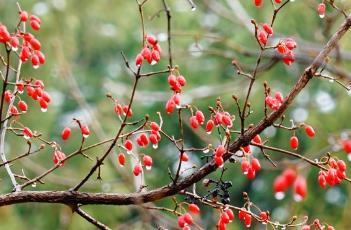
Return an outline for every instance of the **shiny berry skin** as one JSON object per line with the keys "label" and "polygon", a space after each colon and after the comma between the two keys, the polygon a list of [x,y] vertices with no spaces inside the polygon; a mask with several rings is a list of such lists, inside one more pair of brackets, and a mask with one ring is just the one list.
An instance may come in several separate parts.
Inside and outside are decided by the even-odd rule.
{"label": "shiny berry skin", "polygon": [[222,223],[223,222],[225,224],[229,224],[230,222],[230,220],[228,214],[226,212],[222,212],[220,218]]}
{"label": "shiny berry skin", "polygon": [[155,46],[157,43],[157,38],[156,40],[155,36],[151,35],[145,35],[146,40],[150,45]]}
{"label": "shiny berry skin", "polygon": [[16,83],[16,88],[18,92],[22,94],[24,90],[24,84],[21,80],[20,82]]}
{"label": "shiny berry skin", "polygon": [[23,132],[23,137],[28,140],[29,139],[33,137],[33,133],[32,132],[28,127],[24,127]]}
{"label": "shiny berry skin", "polygon": [[160,129],[159,125],[155,122],[151,122],[150,124],[150,128],[155,131],[157,132],[161,130]]}
{"label": "shiny berry skin", "polygon": [[248,174],[248,171],[250,167],[250,163],[247,159],[243,159],[241,163],[241,170],[244,174]]}
{"label": "shiny berry skin", "polygon": [[306,134],[310,137],[313,138],[315,136],[315,132],[312,126],[306,126],[305,129]]}
{"label": "shiny berry skin", "polygon": [[[123,111],[124,115],[127,115],[128,117],[132,117],[133,113],[132,110],[133,109],[128,107],[128,105],[124,105],[126,106],[123,106]],[[129,108],[129,110],[127,109]]]}
{"label": "shiny berry skin", "polygon": [[267,212],[260,212],[260,215],[259,216],[262,221],[267,222],[269,220],[269,216]]}
{"label": "shiny berry skin", "polygon": [[193,223],[193,219],[191,215],[189,213],[185,213],[184,216],[184,220],[187,224],[191,225]]}
{"label": "shiny berry skin", "polygon": [[81,133],[84,138],[86,138],[90,135],[90,131],[88,126],[86,125],[82,125],[81,128]]}
{"label": "shiny berry skin", "polygon": [[267,33],[264,31],[260,31],[258,34],[258,39],[261,45],[264,46],[267,44]]}
{"label": "shiny berry skin", "polygon": [[282,174],[282,175],[284,178],[287,185],[288,186],[289,186],[293,184],[295,180],[297,175],[296,176],[296,171],[292,169],[286,169]]}
{"label": "shiny berry skin", "polygon": [[299,145],[299,142],[297,137],[296,136],[292,136],[290,139],[290,146],[293,150],[297,150]]}
{"label": "shiny berry skin", "polygon": [[182,155],[181,153],[181,161],[187,162],[189,159],[189,157],[185,151]]}
{"label": "shiny berry skin", "polygon": [[211,134],[213,129],[215,125],[214,121],[213,120],[209,120],[206,125],[206,130],[207,134]]}
{"label": "shiny berry skin", "polygon": [[62,132],[61,135],[62,140],[64,140],[64,141],[69,139],[69,138],[71,134],[71,129],[69,127],[65,127]]}
{"label": "shiny berry skin", "polygon": [[177,77],[177,81],[181,86],[185,86],[186,84],[186,80],[184,76],[181,75]]}
{"label": "shiny berry skin", "polygon": [[295,197],[296,201],[299,201],[305,198],[307,194],[307,185],[306,178],[301,176],[299,176],[296,180],[294,184],[294,189]]}
{"label": "shiny berry skin", "polygon": [[218,157],[222,157],[226,151],[225,147],[223,145],[219,145],[216,149],[215,152],[215,156]]}
{"label": "shiny berry skin", "polygon": [[310,230],[311,229],[309,225],[303,225],[301,228],[301,230]]}
{"label": "shiny berry skin", "polygon": [[10,90],[6,90],[4,94],[4,99],[8,104],[10,102],[13,96],[11,91]]}
{"label": "shiny berry skin", "polygon": [[189,204],[188,207],[189,211],[194,214],[199,214],[200,212],[200,208],[195,204]]}
{"label": "shiny berry skin", "polygon": [[270,36],[274,35],[273,34],[273,30],[271,26],[269,24],[265,23],[262,25],[262,26],[266,33]]}
{"label": "shiny berry skin", "polygon": [[18,110],[16,106],[11,106],[10,109],[10,114],[13,116],[18,116],[19,114]]}
{"label": "shiny berry skin", "polygon": [[126,157],[125,157],[124,153],[119,153],[117,158],[118,158],[119,165],[122,167],[124,166],[126,161]]}
{"label": "shiny berry skin", "polygon": [[228,216],[230,220],[230,222],[234,220],[235,218],[235,216],[233,212],[230,208],[226,209],[225,211]]}
{"label": "shiny berry skin", "polygon": [[346,165],[344,161],[342,160],[338,160],[337,162],[337,166],[340,171],[345,171],[347,166]]}
{"label": "shiny berry skin", "polygon": [[147,155],[146,154],[143,158],[143,163],[147,170],[150,170],[153,164],[153,161],[151,157]]}
{"label": "shiny berry skin", "polygon": [[30,23],[31,26],[33,30],[34,30],[38,31],[40,28],[40,23],[39,22],[35,20],[31,20]]}
{"label": "shiny berry skin", "polygon": [[252,168],[256,171],[260,171],[261,170],[261,166],[259,160],[256,158],[252,158],[251,162]]}
{"label": "shiny berry skin", "polygon": [[28,19],[28,13],[26,11],[22,11],[18,14],[20,14],[19,18],[20,16],[20,21],[22,22],[26,22]]}
{"label": "shiny berry skin", "polygon": [[342,144],[343,150],[347,153],[351,153],[351,140],[344,140],[343,142],[342,140]]}
{"label": "shiny berry skin", "polygon": [[260,7],[262,5],[263,1],[264,0],[254,0],[254,3],[256,7]]}
{"label": "shiny berry skin", "polygon": [[326,5],[324,3],[320,3],[317,8],[317,11],[320,17],[320,18],[324,18],[325,17]]}
{"label": "shiny berry skin", "polygon": [[124,144],[124,146],[127,150],[128,151],[132,151],[133,147],[132,141],[130,140],[126,140]]}
{"label": "shiny berry skin", "polygon": [[36,38],[32,38],[34,39],[31,39],[30,43],[33,49],[36,50],[40,50],[41,48],[41,44]]}
{"label": "shiny berry skin", "polygon": [[142,172],[142,166],[139,164],[138,164],[134,166],[133,171],[134,176],[137,176],[141,174]]}
{"label": "shiny berry skin", "polygon": [[141,66],[144,59],[143,55],[139,54],[138,54],[135,59],[135,63],[137,67],[140,67]]}
{"label": "shiny berry skin", "polygon": [[286,179],[281,175],[277,177],[276,178],[273,184],[273,189],[275,193],[282,192],[286,192],[284,191],[288,188],[288,184],[286,183]]}
{"label": "shiny berry skin", "polygon": [[326,188],[327,183],[325,173],[321,171],[320,172],[318,176],[318,182],[320,187],[322,188]]}
{"label": "shiny berry skin", "polygon": [[64,161],[66,157],[66,155],[62,152],[58,150],[55,150],[53,156],[53,161],[55,165],[60,166],[60,167],[64,165]]}
{"label": "shiny berry skin", "polygon": [[252,143],[253,142],[257,144],[261,144],[262,142],[261,138],[259,134],[258,134],[252,139]]}
{"label": "shiny berry skin", "polygon": [[21,99],[18,103],[18,108],[23,112],[21,113],[26,113],[28,109],[28,105],[23,101]]}
{"label": "shiny berry skin", "polygon": [[186,226],[186,223],[184,219],[184,215],[182,215],[178,217],[178,226],[182,228]]}
{"label": "shiny berry skin", "polygon": [[222,157],[218,157],[216,155],[214,159],[217,166],[217,167],[222,168],[224,165],[224,159]]}
{"label": "shiny berry skin", "polygon": [[205,119],[204,115],[201,111],[197,110],[195,115],[197,120],[200,125],[204,124]]}
{"label": "shiny berry skin", "polygon": [[292,51],[288,51],[283,58],[283,61],[286,65],[290,66],[291,65],[295,62],[295,56],[293,52]]}
{"label": "shiny berry skin", "polygon": [[168,100],[166,104],[166,108],[165,109],[168,114],[173,113],[174,110],[176,106],[176,104],[172,98]]}
{"label": "shiny berry skin", "polygon": [[197,129],[200,125],[198,121],[196,116],[191,116],[190,119],[190,124],[193,129]]}

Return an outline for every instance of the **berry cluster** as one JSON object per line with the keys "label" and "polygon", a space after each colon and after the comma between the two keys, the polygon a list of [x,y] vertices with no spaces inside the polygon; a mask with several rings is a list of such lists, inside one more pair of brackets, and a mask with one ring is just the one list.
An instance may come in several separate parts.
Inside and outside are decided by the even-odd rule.
{"label": "berry cluster", "polygon": [[279,41],[279,43],[275,46],[276,50],[279,54],[283,56],[283,62],[287,65],[291,65],[293,64],[295,60],[295,56],[293,52],[293,51],[297,46],[297,45],[294,39],[290,38],[286,38],[286,39]]}
{"label": "berry cluster", "polygon": [[284,100],[284,98],[281,92],[276,92],[274,96],[275,97],[273,97],[269,95],[267,95],[265,99],[265,103],[270,109],[274,110],[274,111],[279,109]]}
{"label": "berry cluster", "polygon": [[116,101],[114,106],[114,110],[117,115],[122,116],[122,115],[125,116],[127,115],[128,117],[132,117],[133,113],[131,107],[128,111],[128,105],[123,105],[119,103]]}
{"label": "berry cluster", "polygon": [[[150,141],[153,145],[153,149],[158,147],[158,143],[161,139],[160,130],[161,132],[161,128],[156,122],[152,122],[148,125],[150,126],[150,130],[146,130],[142,133],[140,133],[136,139],[136,143],[141,147],[147,147]],[[128,154],[130,154],[137,159],[138,163],[134,166],[133,171],[133,175],[137,176],[141,174],[143,170],[139,157],[135,157],[133,153],[133,142],[129,139],[127,139],[124,143],[123,145]],[[153,163],[152,157],[144,154],[139,154],[143,156],[142,160],[143,164],[143,165],[147,170],[151,170]],[[120,152],[117,157],[120,166],[122,167],[124,166],[126,161],[126,157],[124,153]],[[145,134],[146,131],[151,133],[148,137],[146,133]]]}
{"label": "berry cluster", "polygon": [[319,219],[315,219],[311,225],[303,225],[301,228],[301,230],[310,230],[314,229],[317,230],[321,229],[330,230],[335,230],[335,228],[333,226],[325,224],[321,224]]}
{"label": "berry cluster", "polygon": [[232,222],[235,218],[235,216],[233,212],[230,208],[226,208],[225,210],[221,211],[220,217],[217,223],[217,226],[219,230],[226,230],[228,224]]}
{"label": "berry cluster", "polygon": [[149,64],[153,65],[159,62],[160,58],[161,49],[156,38],[154,36],[150,35],[145,35],[145,39],[146,43],[145,45],[139,54],[136,56],[135,61],[137,67],[139,67],[142,65],[144,58]]}
{"label": "berry cluster", "polygon": [[167,113],[172,113],[176,107],[180,107],[181,100],[180,95],[183,86],[184,87],[186,84],[186,80],[184,76],[179,74],[177,70],[178,76],[173,73],[174,71],[171,71],[170,75],[168,77],[168,83],[170,88],[174,93],[172,97],[168,100],[166,104],[166,108],[165,108]]}
{"label": "berry cluster", "polygon": [[306,178],[302,176],[297,176],[296,172],[292,169],[286,169],[282,174],[276,177],[273,184],[273,189],[275,193],[275,198],[279,200],[283,199],[285,197],[285,193],[287,189],[291,186],[293,186],[294,196],[295,201],[300,201],[306,197],[307,193],[307,185]]}
{"label": "berry cluster", "polygon": [[328,163],[329,169],[326,171],[320,170],[318,176],[318,182],[321,188],[326,188],[327,184],[331,187],[332,187],[341,183],[346,177],[346,170],[347,166],[343,160],[336,160],[333,158],[331,158]]}

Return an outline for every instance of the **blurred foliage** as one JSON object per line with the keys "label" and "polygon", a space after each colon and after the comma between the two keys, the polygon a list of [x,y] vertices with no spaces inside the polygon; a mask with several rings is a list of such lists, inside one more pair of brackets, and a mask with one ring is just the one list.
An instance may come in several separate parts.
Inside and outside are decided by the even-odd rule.
{"label": "blurred foliage", "polygon": [[[96,122],[102,127],[102,133],[95,129],[87,141],[86,146],[115,135],[119,122],[113,111],[113,104],[105,95],[109,92],[121,102],[127,103],[131,91],[132,78],[125,66],[121,52],[134,64],[134,58],[141,48],[141,24],[136,2],[119,0],[80,1],[76,0],[51,0],[41,1],[28,0],[19,2],[24,10],[37,14],[42,20],[42,30],[34,33],[40,40],[48,62],[38,70],[33,70],[30,64],[25,64],[22,71],[22,77],[43,79],[54,101],[47,113],[42,113],[38,105],[30,100],[30,112],[20,119],[23,124],[43,134],[43,138],[57,141],[66,154],[79,148],[80,140],[79,130],[74,129],[72,138],[64,143],[59,139],[63,126],[72,125],[72,117],[80,118],[89,124]],[[169,0],[172,16],[172,44],[174,60],[189,83],[184,90],[183,102],[193,103],[208,114],[207,106],[215,106],[216,97],[220,97],[227,110],[236,114],[236,108],[231,98],[233,93],[243,101],[248,81],[236,73],[231,64],[234,57],[246,68],[252,68],[257,55],[248,55],[241,52],[258,53],[259,49],[253,36],[236,17],[226,0],[210,1],[194,1],[197,5],[197,11],[191,11],[186,0]],[[351,204],[348,198],[351,186],[346,183],[324,191],[317,186],[317,170],[293,159],[287,161],[285,156],[279,153],[269,152],[272,158],[279,163],[279,168],[273,168],[257,150],[256,155],[262,160],[264,168],[254,181],[248,181],[240,171],[238,164],[228,164],[224,179],[232,181],[231,200],[234,205],[242,205],[242,192],[247,191],[252,201],[263,209],[270,211],[273,217],[281,221],[286,221],[293,215],[300,216],[309,215],[311,219],[318,218],[333,225],[338,229],[349,229]],[[286,125],[290,125],[289,118],[313,125],[318,132],[314,140],[307,139],[302,130],[296,132],[301,141],[299,153],[313,158],[329,146],[328,139],[331,134],[339,135],[341,131],[349,128],[350,98],[347,92],[335,83],[314,79],[286,113]],[[95,229],[92,225],[81,218],[64,205],[36,204],[29,203],[0,208],[1,229]],[[326,22],[318,17],[314,7],[320,1],[308,0],[289,4],[278,16],[274,33],[278,37],[292,36],[306,47],[315,47],[319,51],[343,18],[339,15],[331,24],[330,32],[325,32]],[[175,218],[167,213],[159,213],[134,206],[88,206],[83,209],[114,229],[155,229],[160,225],[175,229]],[[163,112],[165,103],[171,95],[165,75],[143,79],[137,93],[133,109],[136,120],[149,113],[151,120],[159,121],[155,111],[162,111],[166,131],[172,135],[179,136],[176,114],[168,115]],[[267,71],[260,73],[250,102],[254,112],[247,123],[256,123],[263,115],[263,81],[267,81],[274,92],[280,90],[285,96],[308,63],[297,63],[290,67],[279,62]],[[127,166],[122,170],[127,176],[123,177],[117,172],[115,158],[119,150],[117,148],[112,157],[102,168],[102,181],[91,179],[82,191],[109,192],[133,192],[135,182],[130,169],[130,159],[127,159]],[[308,177],[308,199],[296,204],[291,193],[282,201],[276,201],[271,187],[274,179],[285,167],[296,167],[299,173]],[[157,151],[150,148],[141,150],[154,158],[155,166],[152,171],[146,173],[146,182],[149,190],[169,183],[168,168],[172,169],[176,166],[178,155],[175,148],[164,138]],[[144,7],[146,33],[156,34],[163,50],[162,61],[154,66],[145,65],[144,71],[162,70],[168,66],[166,19],[161,0],[150,0]],[[94,163],[78,155],[45,179],[45,185],[38,184],[33,190],[68,189],[80,180]],[[29,177],[34,177],[52,166],[52,149],[47,147],[43,151],[13,165],[13,170],[20,174],[22,170]],[[14,0],[0,0],[0,21],[12,29],[17,24],[17,8]],[[258,22],[267,22],[272,17],[272,7],[268,2],[260,9],[253,7],[252,1],[240,1],[250,16]],[[270,145],[288,149],[288,140],[292,134],[287,131],[269,128],[262,136],[269,139]],[[216,145],[220,142],[215,137],[207,138],[203,129],[195,133],[186,126],[185,134],[187,146],[205,147],[204,139]],[[11,158],[26,151],[26,142],[10,133],[7,137],[7,157]],[[213,229],[218,217],[217,211],[204,206],[199,223],[207,229]],[[75,81],[94,116],[87,114],[75,97]],[[2,193],[11,191],[11,185],[4,168],[0,168]],[[350,32],[340,43],[341,51],[350,52]],[[351,66],[349,60],[341,61],[330,60],[330,64],[348,70]],[[106,145],[87,152],[93,159],[104,152]],[[172,200],[168,197],[154,204],[173,208]],[[191,162],[197,165],[201,164],[200,155],[189,153]],[[243,225],[237,221],[227,227],[230,229],[244,229]],[[206,189],[200,183],[196,186],[198,194],[206,194]],[[211,4],[223,6],[223,12],[216,14]],[[342,159],[346,158],[344,153],[336,151],[335,155]],[[209,178],[218,178],[221,172],[215,172]],[[307,55],[302,48],[298,48],[298,54]],[[254,225],[253,229],[263,229],[262,225]],[[328,14],[335,14],[334,10],[328,8]],[[239,128],[239,122],[235,121],[234,126]],[[185,113],[185,121],[191,114]],[[185,197],[178,196],[179,202]]]}

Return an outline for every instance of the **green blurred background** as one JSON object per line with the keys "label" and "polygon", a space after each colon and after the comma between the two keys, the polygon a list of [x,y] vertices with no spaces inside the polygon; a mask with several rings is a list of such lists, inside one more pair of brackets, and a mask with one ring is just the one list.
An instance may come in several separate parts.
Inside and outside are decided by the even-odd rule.
{"label": "green blurred background", "polygon": [[[113,136],[120,125],[113,111],[113,105],[105,95],[109,92],[121,102],[127,103],[131,91],[132,76],[125,67],[121,54],[122,50],[134,68],[134,58],[141,48],[141,27],[137,4],[131,0],[101,0],[97,1],[59,0],[35,1],[20,1],[22,8],[39,16],[42,20],[42,30],[33,33],[40,39],[47,60],[46,64],[35,71],[28,62],[23,66],[22,77],[43,79],[54,100],[47,113],[42,113],[38,105],[24,96],[30,107],[29,113],[21,117],[21,122],[32,129],[42,133],[46,139],[57,141],[67,154],[79,148],[80,140],[79,130],[74,129],[71,139],[63,144],[60,138],[60,133],[64,126],[71,126],[73,117],[80,118],[91,126],[92,134],[87,141],[87,145]],[[168,0],[172,14],[172,46],[174,54],[174,62],[188,81],[182,99],[184,103],[193,103],[208,114],[207,105],[215,106],[215,99],[220,96],[227,111],[237,113],[231,97],[234,93],[242,100],[249,81],[237,75],[231,64],[233,58],[238,59],[245,70],[250,70],[255,62],[259,49],[251,32],[249,20],[254,17],[257,22],[269,22],[272,14],[272,8],[268,1],[262,8],[256,9],[250,0],[212,0],[194,1],[198,8],[192,12],[187,0]],[[279,163],[278,169],[273,168],[257,150],[256,154],[265,168],[254,181],[248,181],[240,171],[238,164],[229,164],[224,179],[232,181],[231,203],[238,206],[243,205],[241,192],[246,191],[253,202],[263,209],[271,212],[272,217],[280,221],[287,221],[293,215],[298,215],[300,221],[304,215],[309,215],[311,219],[318,218],[333,225],[338,229],[349,229],[351,204],[348,198],[351,186],[346,183],[323,191],[317,184],[317,170],[303,163],[272,152],[271,157]],[[294,37],[298,42],[297,63],[289,68],[279,61],[266,71],[260,73],[251,98],[253,113],[249,122],[256,123],[263,116],[263,81],[268,81],[273,91],[281,90],[285,96],[305,68],[344,18],[334,10],[327,8],[327,19],[320,20],[315,9],[319,1],[309,0],[290,3],[277,18],[274,38]],[[315,127],[317,134],[314,140],[307,139],[302,131],[296,131],[301,141],[299,153],[314,158],[327,151],[333,151],[338,158],[347,159],[337,144],[333,144],[333,139],[348,136],[343,131],[349,129],[350,105],[350,94],[340,86],[327,80],[313,79],[308,89],[304,90],[286,114],[286,125],[290,118],[297,122],[305,122]],[[1,229],[94,229],[94,227],[63,205],[33,204],[28,203],[0,208]],[[176,218],[168,213],[160,213],[135,206],[85,206],[84,210],[114,229],[155,229],[159,226],[176,229]],[[169,134],[178,136],[176,114],[168,115],[163,112],[165,103],[171,95],[165,75],[144,79],[138,89],[133,110],[136,120],[147,114],[157,122],[156,111],[162,111],[165,129]],[[131,173],[131,161],[127,158],[127,166],[122,169],[118,168],[116,160],[118,148],[102,168],[102,181],[96,181],[94,176],[81,191],[100,192],[134,192],[138,182]],[[87,172],[94,163],[78,155],[44,180],[45,184],[39,184],[26,190],[65,190],[76,184]],[[170,181],[166,172],[168,167],[172,170],[177,166],[177,150],[163,138],[157,152],[150,147],[141,151],[153,156],[155,167],[144,176],[149,190],[166,184]],[[282,202],[275,200],[272,188],[273,179],[286,167],[294,167],[308,179],[308,196],[303,202],[295,203],[290,191]],[[157,36],[163,50],[162,59],[157,65],[143,68],[144,72],[167,69],[167,26],[161,0],[149,0],[144,8],[146,32]],[[341,41],[339,50],[331,56],[329,72],[331,76],[340,77],[346,84],[350,82],[351,38],[350,32]],[[20,175],[23,171],[27,177],[34,177],[52,166],[52,149],[46,147],[43,151],[13,165],[12,169]],[[0,22],[13,29],[17,22],[16,0],[0,0]],[[218,144],[216,137],[207,137],[202,129],[196,133],[185,126],[186,145],[202,147],[208,142]],[[287,148],[291,132],[269,128],[261,136],[270,140],[270,145]],[[6,150],[7,156],[11,158],[27,150],[24,139],[8,133]],[[202,206],[201,216],[195,220],[206,229],[214,229],[219,213],[215,210]],[[0,188],[3,193],[10,192],[12,188],[4,168],[0,168]],[[174,208],[170,197],[154,203],[159,206]],[[107,145],[88,152],[92,158],[101,156]],[[201,165],[200,154],[189,153],[191,164]],[[227,229],[245,229],[242,224],[235,220]],[[274,53],[267,52],[268,56],[262,61],[268,67],[275,59],[270,58]],[[351,4],[346,1],[334,1],[346,10]],[[199,183],[196,190],[200,194],[206,194],[206,189]],[[254,222],[252,229],[265,229]],[[209,177],[218,179],[219,171]],[[239,122],[235,121],[234,126],[239,128]],[[40,142],[34,141],[33,145],[38,146]]]}

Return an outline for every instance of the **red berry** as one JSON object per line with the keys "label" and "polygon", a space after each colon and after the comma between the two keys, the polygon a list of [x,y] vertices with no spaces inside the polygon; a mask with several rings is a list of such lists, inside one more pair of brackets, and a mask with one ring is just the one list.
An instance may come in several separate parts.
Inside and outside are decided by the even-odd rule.
{"label": "red berry", "polygon": [[26,113],[28,109],[28,107],[25,101],[20,100],[18,103],[18,105],[19,109],[23,112],[21,113]]}
{"label": "red berry", "polygon": [[253,142],[257,144],[261,144],[262,142],[261,138],[259,134],[258,134],[252,139],[252,143]]}
{"label": "red berry", "polygon": [[224,224],[229,224],[230,220],[228,214],[226,212],[224,212],[222,213],[221,214],[220,218],[221,220]]}
{"label": "red berry", "polygon": [[252,158],[251,162],[252,168],[256,171],[260,171],[261,170],[261,166],[259,160],[256,158]]}
{"label": "red berry", "polygon": [[20,16],[20,21],[25,22],[28,20],[28,13],[26,11],[22,11],[21,10],[20,14],[19,18]]}
{"label": "red berry", "polygon": [[181,154],[181,161],[187,162],[189,159],[189,158],[186,152],[183,152],[183,154]]}
{"label": "red berry", "polygon": [[320,171],[318,178],[318,182],[321,188],[325,188],[327,184],[326,177],[325,178],[325,173],[322,171]]}
{"label": "red berry", "polygon": [[285,192],[285,191],[288,187],[288,185],[286,181],[285,177],[284,177],[280,175],[281,176],[276,177],[276,178],[273,184],[273,189],[275,193],[281,193]]}
{"label": "red berry", "polygon": [[41,108],[42,113],[43,112],[46,112],[48,108],[48,104],[46,100],[43,99],[45,98],[40,98],[39,100],[39,104]]}
{"label": "red berry", "polygon": [[18,92],[21,93],[23,93],[24,89],[24,84],[21,80],[20,82],[16,83],[16,87]]}
{"label": "red berry", "polygon": [[251,180],[255,179],[256,175],[256,172],[254,168],[250,166],[248,170],[247,177],[250,181]]}
{"label": "red berry", "polygon": [[250,167],[250,163],[246,158],[242,160],[241,165],[241,170],[244,174],[248,174],[248,171]]}
{"label": "red berry", "polygon": [[186,223],[184,219],[184,215],[182,215],[178,217],[178,226],[182,228],[186,226]]}
{"label": "red berry", "polygon": [[18,116],[19,114],[18,110],[16,106],[11,106],[10,109],[10,114],[13,116]]}
{"label": "red berry", "polygon": [[320,18],[324,18],[325,17],[326,5],[324,3],[320,3],[317,8],[318,13],[320,17]]}
{"label": "red berry", "polygon": [[191,215],[189,213],[185,213],[184,216],[184,220],[187,224],[191,225],[193,223],[193,219]]}
{"label": "red berry", "polygon": [[205,119],[204,115],[201,111],[197,110],[195,115],[197,120],[200,125],[202,125],[204,123]]}
{"label": "red berry", "polygon": [[54,164],[58,166],[62,166],[64,165],[64,161],[66,157],[66,156],[63,152],[56,150],[55,149],[53,156],[53,160]]}
{"label": "red berry", "polygon": [[31,23],[30,24],[33,30],[39,30],[40,28],[40,23],[38,21],[34,20],[33,20],[29,22]]}
{"label": "red berry", "polygon": [[169,114],[173,112],[176,106],[176,104],[172,98],[171,99],[167,101],[166,106],[166,112]]}
{"label": "red berry", "polygon": [[297,137],[296,136],[292,136],[290,139],[290,145],[292,149],[297,150],[298,148],[299,142]]}
{"label": "red berry", "polygon": [[88,138],[90,134],[90,131],[88,126],[86,125],[81,125],[81,133],[84,138]]}
{"label": "red berry", "polygon": [[11,91],[10,90],[6,90],[4,94],[4,99],[8,104],[10,102],[13,96]]}
{"label": "red berry", "polygon": [[36,38],[32,38],[34,39],[31,39],[30,43],[31,45],[34,50],[40,50],[41,46],[41,44]]}
{"label": "red berry", "polygon": [[285,181],[287,185],[288,186],[292,185],[296,178],[296,174],[295,170],[291,169],[286,169],[282,174],[282,175],[285,179]]}
{"label": "red berry", "polygon": [[133,147],[132,141],[130,140],[126,140],[124,144],[124,146],[127,150],[128,151],[132,151]]}
{"label": "red berry", "polygon": [[313,138],[315,136],[315,132],[312,126],[306,126],[305,129],[306,134],[310,137]]}
{"label": "red berry", "polygon": [[[126,116],[131,117],[133,115],[132,108],[127,107],[129,106],[128,105],[124,105],[126,106],[123,106],[123,111],[124,115],[128,115]],[[129,110],[127,109],[129,108]]]}
{"label": "red berry", "polygon": [[180,75],[179,75],[177,79],[177,81],[181,86],[185,86],[186,84],[186,80],[184,76]]}
{"label": "red berry", "polygon": [[123,167],[125,164],[126,159],[124,153],[119,153],[118,156],[118,161],[121,167]]}
{"label": "red berry", "polygon": [[143,163],[147,170],[150,170],[153,164],[153,161],[151,157],[147,155],[144,155],[143,159]]}
{"label": "red berry", "polygon": [[61,136],[64,141],[68,139],[69,139],[69,138],[71,134],[71,129],[69,127],[65,127],[62,132],[61,135]]}
{"label": "red berry", "polygon": [[216,157],[222,157],[226,151],[225,147],[223,145],[219,145],[216,149],[215,154]]}
{"label": "red berry", "polygon": [[346,140],[342,141],[343,150],[347,153],[351,153],[351,140]]}
{"label": "red berry", "polygon": [[306,178],[301,176],[300,176],[296,179],[294,186],[295,197],[296,201],[299,201],[306,197],[307,191],[307,185]]}
{"label": "red berry", "polygon": [[217,166],[217,167],[222,168],[224,165],[224,159],[222,157],[218,157],[216,155],[214,159]]}
{"label": "red berry", "polygon": [[254,0],[254,2],[256,7],[260,7],[262,5],[263,1],[264,0]]}
{"label": "red berry", "polygon": [[194,214],[199,214],[200,212],[200,208],[195,204],[189,204],[188,207],[189,211]]}
{"label": "red berry", "polygon": [[303,225],[301,228],[301,230],[310,230],[310,226],[308,225]]}
{"label": "red berry", "polygon": [[138,176],[141,172],[142,174],[142,166],[139,164],[138,164],[134,166],[133,171],[134,176]]}
{"label": "red berry", "polygon": [[151,53],[151,56],[152,60],[151,65],[153,65],[159,62],[160,58],[160,54],[157,50],[153,50]]}
{"label": "red berry", "polygon": [[267,33],[264,31],[260,31],[258,34],[258,39],[261,45],[264,46],[267,44]]}
{"label": "red berry", "polygon": [[261,220],[265,222],[269,220],[269,216],[267,212],[260,212],[260,216],[259,214]]}
{"label": "red berry", "polygon": [[230,220],[231,223],[232,219],[233,221],[235,217],[233,211],[229,208],[224,211],[227,213],[227,214]]}
{"label": "red berry", "polygon": [[159,130],[160,132],[160,128],[159,125],[155,122],[151,122],[150,124],[150,128],[153,130],[158,132]]}
{"label": "red berry", "polygon": [[213,129],[215,125],[213,120],[209,120],[206,125],[206,132],[209,134],[211,134]]}
{"label": "red berry", "polygon": [[271,26],[269,24],[265,23],[261,26],[263,26],[263,28],[268,35],[272,36],[273,34],[273,30]]}
{"label": "red berry", "polygon": [[342,160],[338,160],[337,162],[337,166],[340,171],[345,171],[347,166],[346,165],[344,161]]}
{"label": "red berry", "polygon": [[175,86],[177,83],[177,77],[175,75],[171,74],[168,76],[168,82],[170,86]]}
{"label": "red berry", "polygon": [[198,121],[196,116],[191,116],[190,119],[190,124],[193,129],[197,129],[199,126],[200,125]]}
{"label": "red berry", "polygon": [[139,54],[138,54],[135,59],[135,63],[137,67],[140,67],[142,64],[144,58],[143,55]]}
{"label": "red berry", "polygon": [[157,39],[152,35],[145,35],[145,37],[147,41],[150,45],[155,46],[157,43]]}

